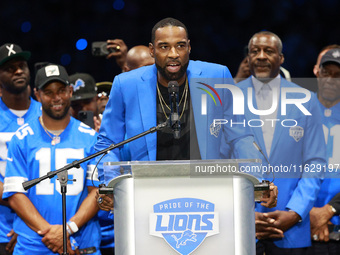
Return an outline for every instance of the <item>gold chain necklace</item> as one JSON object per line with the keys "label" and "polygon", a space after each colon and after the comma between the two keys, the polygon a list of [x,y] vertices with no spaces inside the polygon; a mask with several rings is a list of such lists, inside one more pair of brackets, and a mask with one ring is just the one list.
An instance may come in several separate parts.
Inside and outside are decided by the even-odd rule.
{"label": "gold chain necklace", "polygon": [[[172,110],[171,109],[166,103],[160,91],[159,86],[157,81],[157,90],[160,103],[162,110],[166,118],[168,118],[168,116],[165,111],[164,106],[164,105],[166,106],[168,110]],[[188,92],[188,82],[186,79],[185,87],[180,101],[178,107],[180,106],[183,99],[184,97],[184,102],[181,115],[180,116],[180,120],[182,116],[183,116],[186,104]]]}
{"label": "gold chain necklace", "polygon": [[43,122],[43,121],[42,117],[39,117],[39,120],[44,130],[48,136],[52,139],[51,144],[51,145],[55,145],[59,143],[60,143],[60,134],[65,130],[60,131],[60,133],[59,134],[55,134],[51,133],[55,136],[52,137],[50,134],[50,130],[49,132],[48,130],[45,126]]}

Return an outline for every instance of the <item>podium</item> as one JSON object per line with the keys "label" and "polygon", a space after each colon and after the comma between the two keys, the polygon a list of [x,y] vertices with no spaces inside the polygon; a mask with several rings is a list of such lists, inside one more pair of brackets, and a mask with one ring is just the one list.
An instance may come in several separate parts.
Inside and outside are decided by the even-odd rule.
{"label": "podium", "polygon": [[188,161],[157,161],[108,162],[104,163],[104,172],[107,178],[114,178],[108,183],[108,187],[113,187],[114,192],[115,255],[147,255],[172,254],[217,255],[233,254],[238,255],[255,254],[255,242],[254,185],[260,182],[253,174],[260,176],[260,160],[254,159],[252,160],[210,160]]}

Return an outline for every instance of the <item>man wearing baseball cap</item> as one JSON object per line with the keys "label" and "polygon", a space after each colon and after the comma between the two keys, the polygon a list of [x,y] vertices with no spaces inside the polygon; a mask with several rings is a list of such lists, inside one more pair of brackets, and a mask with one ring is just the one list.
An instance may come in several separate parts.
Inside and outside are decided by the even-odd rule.
{"label": "man wearing baseball cap", "polygon": [[[31,56],[30,52],[21,50],[21,47],[13,43],[6,43],[0,47],[0,85],[2,93],[0,100],[0,186],[0,193],[2,196],[3,188],[3,184],[5,175],[7,152],[7,147],[9,142],[17,129],[22,126],[30,120],[37,118],[41,113],[41,105],[30,96],[31,92],[30,85],[30,71],[27,62]],[[16,240],[16,234],[12,231],[13,225],[13,221],[15,214],[11,209],[7,201],[1,201],[0,206],[0,254],[11,254]]]}
{"label": "man wearing baseball cap", "polygon": [[97,90],[96,83],[94,79],[90,74],[84,73],[76,73],[70,76],[70,82],[73,88],[73,95],[71,99],[71,114],[73,117],[82,121],[93,128],[98,131],[101,123],[99,117],[99,113],[97,103]]}
{"label": "man wearing baseball cap", "polygon": [[[18,234],[17,243],[14,250],[14,254],[37,254],[45,255],[59,253],[63,253],[62,208],[62,199],[59,180],[55,177],[41,182],[27,191],[23,189],[22,182],[42,177],[51,171],[59,169],[72,161],[81,159],[94,153],[93,145],[96,141],[97,134],[94,130],[70,116],[69,112],[73,88],[70,85],[68,74],[63,66],[51,64],[38,70],[35,79],[35,96],[42,104],[42,115],[29,122],[16,132],[9,146],[3,197],[8,200],[12,208],[18,215],[14,220],[14,231]],[[73,180],[68,180],[66,197],[67,205],[66,211],[67,229],[67,238],[73,245],[72,249],[68,244],[68,252],[73,255],[78,248],[80,254],[100,254],[99,248],[101,237],[99,224],[96,215],[98,211],[95,195],[98,180],[91,178],[94,167],[94,159],[80,164],[80,168],[75,168],[68,170],[68,174]]]}
{"label": "man wearing baseball cap", "polygon": [[340,226],[340,189],[339,176],[340,151],[338,147],[340,136],[340,48],[334,48],[327,51],[322,57],[320,63],[320,68],[316,74],[318,82],[318,94],[319,104],[322,115],[322,120],[327,146],[327,152],[329,172],[325,174],[325,178],[320,189],[316,202],[310,213],[312,245],[309,249],[309,254],[317,254],[328,255],[340,253],[340,234],[338,230]]}
{"label": "man wearing baseball cap", "polygon": [[112,86],[112,82],[106,81],[102,82],[100,82],[96,83],[97,89],[97,104],[100,117],[102,117],[102,115],[104,111],[109,98],[110,91]]}

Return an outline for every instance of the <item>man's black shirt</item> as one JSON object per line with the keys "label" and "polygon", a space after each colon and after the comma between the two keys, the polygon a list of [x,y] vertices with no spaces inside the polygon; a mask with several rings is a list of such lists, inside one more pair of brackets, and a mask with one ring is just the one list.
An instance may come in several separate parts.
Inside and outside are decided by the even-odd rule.
{"label": "man's black shirt", "polygon": [[[179,139],[175,139],[172,129],[169,127],[167,127],[162,130],[157,132],[157,153],[156,160],[178,160],[201,159],[199,150],[193,113],[191,104],[189,87],[188,86],[187,97],[185,101],[185,93],[183,97],[183,93],[185,92],[185,84],[182,84],[179,88],[179,101],[183,98],[179,106],[179,116],[183,115],[180,119],[181,130]],[[157,91],[157,105],[156,109],[157,113],[157,125],[166,121],[166,117],[163,111],[164,110],[167,116],[171,115],[171,111],[163,104],[163,110],[162,108],[158,93]],[[159,84],[158,87],[161,94],[164,100],[169,107],[170,105],[170,101],[169,97],[168,88],[163,86]],[[183,113],[183,106],[185,102],[185,107]]]}

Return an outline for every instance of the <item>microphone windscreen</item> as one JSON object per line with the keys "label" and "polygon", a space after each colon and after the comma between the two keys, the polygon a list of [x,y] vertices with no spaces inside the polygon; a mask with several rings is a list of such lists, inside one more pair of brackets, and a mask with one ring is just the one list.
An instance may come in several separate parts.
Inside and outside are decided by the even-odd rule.
{"label": "microphone windscreen", "polygon": [[177,81],[170,81],[168,84],[168,92],[171,93],[178,93],[179,91],[179,85]]}

